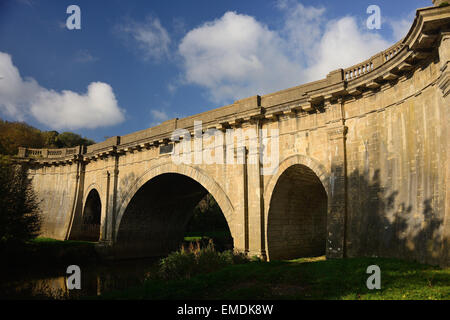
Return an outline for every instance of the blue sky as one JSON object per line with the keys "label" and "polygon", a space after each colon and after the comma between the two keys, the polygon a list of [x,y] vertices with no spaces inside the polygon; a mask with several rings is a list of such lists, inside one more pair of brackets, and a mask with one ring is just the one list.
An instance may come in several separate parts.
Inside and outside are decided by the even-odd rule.
{"label": "blue sky", "polygon": [[[257,1],[253,0],[185,0],[181,1],[105,0],[68,1],[60,0],[0,0],[0,118],[8,120],[22,120],[43,130],[74,131],[99,142],[108,136],[121,135],[147,128],[170,118],[187,116],[229,104],[238,99],[258,94],[265,94],[322,78],[331,70],[350,66],[366,59],[402,38],[411,25],[416,9],[433,5],[429,0],[378,1],[294,0]],[[81,30],[70,30],[66,28],[67,7],[74,4],[81,8]],[[369,16],[366,11],[370,5],[378,5],[381,10],[382,24],[379,30],[367,28],[366,21]]]}

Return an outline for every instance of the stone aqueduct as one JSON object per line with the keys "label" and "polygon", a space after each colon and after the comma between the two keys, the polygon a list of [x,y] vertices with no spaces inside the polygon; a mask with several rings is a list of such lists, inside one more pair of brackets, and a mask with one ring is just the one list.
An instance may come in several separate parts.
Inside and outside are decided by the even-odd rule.
{"label": "stone aqueduct", "polygon": [[[123,136],[115,136],[95,145],[66,149],[20,149],[16,160],[27,167],[45,215],[42,235],[59,239],[77,238],[81,225],[89,223],[98,211],[98,223],[91,224],[92,228],[99,228],[99,246],[114,257],[164,254],[178,246],[193,206],[208,192],[215,198],[228,222],[235,249],[270,259],[281,259],[326,253],[327,258],[362,256],[403,257],[429,263],[450,265],[450,72],[450,6],[435,6],[418,10],[415,20],[407,36],[390,48],[351,68],[335,70],[324,79],[270,94],[243,99],[226,106],[182,119],[173,119],[151,128]],[[195,120],[201,120],[205,128],[274,129],[279,129],[279,168],[274,175],[260,175],[261,163],[249,161],[261,151],[247,152],[244,164],[220,164],[176,165],[165,150],[174,129],[183,128],[193,133]]]}

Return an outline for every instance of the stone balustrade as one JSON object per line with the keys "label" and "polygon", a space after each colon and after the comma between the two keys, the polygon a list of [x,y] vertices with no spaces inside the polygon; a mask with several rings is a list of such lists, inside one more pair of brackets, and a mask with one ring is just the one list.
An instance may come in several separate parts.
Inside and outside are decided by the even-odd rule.
{"label": "stone balustrade", "polygon": [[345,78],[346,81],[350,81],[370,72],[374,70],[375,66],[374,64],[374,60],[370,59],[359,65],[353,66],[350,68],[344,70]]}
{"label": "stone balustrade", "polygon": [[398,42],[383,52],[382,55],[384,59],[384,62],[386,62],[391,59],[399,53],[405,46],[403,43],[399,42]]}
{"label": "stone balustrade", "polygon": [[84,146],[77,146],[70,148],[48,149],[43,149],[29,148],[19,147],[17,157],[20,158],[46,159],[58,159],[70,157],[73,157],[77,155],[82,154],[84,150]]}

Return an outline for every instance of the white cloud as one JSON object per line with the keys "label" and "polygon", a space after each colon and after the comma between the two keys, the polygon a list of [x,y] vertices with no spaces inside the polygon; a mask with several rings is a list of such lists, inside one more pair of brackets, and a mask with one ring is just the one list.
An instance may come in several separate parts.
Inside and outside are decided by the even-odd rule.
{"label": "white cloud", "polygon": [[151,109],[150,112],[151,120],[149,126],[152,127],[156,126],[167,120],[177,117],[175,114],[175,116],[172,114],[167,113],[165,110],[161,109]]}
{"label": "white cloud", "polygon": [[118,27],[118,30],[124,34],[130,36],[137,43],[143,54],[143,59],[146,60],[152,59],[157,61],[165,57],[169,56],[170,52],[169,47],[170,47],[171,39],[168,32],[161,24],[159,19],[157,18],[148,17],[144,23],[132,22]]}
{"label": "white cloud", "polygon": [[94,57],[88,50],[82,49],[84,50],[78,50],[75,55],[75,61],[81,63],[87,63],[94,62],[98,60],[98,58]]}
{"label": "white cloud", "polygon": [[30,109],[33,116],[40,122],[57,129],[68,128],[72,129],[83,128],[95,128],[101,126],[106,126],[115,124],[124,121],[123,112],[119,109],[116,98],[110,85],[100,82],[92,82],[88,87],[87,94],[79,94],[71,91],[65,90],[60,93],[50,90],[41,90],[31,105]]}
{"label": "white cloud", "polygon": [[23,121],[30,101],[42,89],[35,80],[30,78],[22,79],[17,68],[13,65],[11,56],[5,53],[0,52],[0,110],[7,115]]}
{"label": "white cloud", "polygon": [[33,0],[15,0],[18,2],[22,4],[27,5],[31,7],[35,4]]}
{"label": "white cloud", "polygon": [[253,17],[232,12],[227,12],[221,18],[203,25],[188,32],[179,45],[179,50],[184,62],[185,82],[196,84],[207,88],[211,99],[216,102],[221,102],[234,98],[249,96],[261,92],[265,92],[276,89],[280,89],[294,82],[301,70],[298,65],[292,62],[283,51],[284,42],[277,33],[270,30],[264,25],[256,21]]}
{"label": "white cloud", "polygon": [[310,67],[307,68],[307,78],[314,80],[325,77],[329,72],[339,68],[346,68],[358,63],[362,62],[378,52],[390,47],[390,43],[382,38],[378,33],[371,31],[366,31],[359,29],[355,18],[351,17],[345,17],[338,20],[332,21],[328,23],[325,31],[315,48],[316,54],[310,63]]}
{"label": "white cloud", "polygon": [[183,60],[183,76],[186,83],[198,85],[205,88],[211,100],[217,103],[229,103],[237,99],[259,94],[265,94],[304,83],[324,78],[329,72],[339,68],[345,68],[363,61],[390,46],[390,42],[384,39],[376,31],[364,29],[354,17],[344,17],[334,20],[326,20],[325,9],[320,7],[305,6],[295,0],[279,0],[276,7],[284,13],[284,25],[278,30],[272,30],[251,16],[229,12],[225,13],[221,18],[206,23],[188,32],[179,45],[178,50]]}
{"label": "white cloud", "polygon": [[178,87],[176,84],[170,83],[167,86],[167,90],[171,93],[173,94],[177,89]]}
{"label": "white cloud", "polygon": [[168,120],[169,118],[168,114],[165,111],[161,110],[151,109],[153,110],[150,110],[151,115],[153,119],[159,122],[162,122]]}
{"label": "white cloud", "polygon": [[0,52],[0,111],[19,120],[24,120],[30,116],[53,129],[64,129],[93,128],[121,123],[124,119],[124,112],[120,108],[110,85],[100,82],[92,82],[88,87],[87,94],[79,94],[73,91],[65,90],[58,92],[41,87],[34,79],[22,79],[18,69],[14,66],[10,55]]}
{"label": "white cloud", "polygon": [[293,0],[278,0],[277,7],[285,14],[284,26],[280,33],[287,40],[289,48],[296,59],[303,59],[305,63],[314,56],[315,52],[316,43],[321,37],[323,30],[323,26],[326,22],[324,14],[325,14],[326,9],[322,7],[307,7]]}
{"label": "white cloud", "polygon": [[388,20],[388,23],[391,27],[393,32],[393,36],[396,41],[398,41],[405,37],[410,29],[412,25],[414,19],[414,15],[412,15],[412,17],[401,19],[395,19],[397,20],[392,19]]}

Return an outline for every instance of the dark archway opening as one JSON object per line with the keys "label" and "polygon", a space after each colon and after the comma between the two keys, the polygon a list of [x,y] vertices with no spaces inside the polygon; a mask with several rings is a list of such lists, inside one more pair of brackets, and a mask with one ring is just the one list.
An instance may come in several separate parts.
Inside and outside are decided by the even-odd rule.
{"label": "dark archway opening", "polygon": [[270,260],[295,259],[293,258],[320,256],[325,254],[326,245],[327,219],[327,194],[320,180],[314,172],[306,166],[300,165],[293,165],[283,172],[276,184],[272,194],[268,217],[267,232],[268,254]]}
{"label": "dark archway opening", "polygon": [[[218,226],[211,223],[210,217],[208,210],[203,210],[205,206],[213,211],[214,217],[220,216],[224,219],[218,225],[222,227],[226,226],[226,230],[220,229],[228,234],[228,238],[232,239],[224,216],[214,199],[202,185],[191,178],[180,174],[172,173],[166,173],[153,178],[141,187],[132,198],[125,211],[121,220],[117,236],[116,249],[116,254],[121,257],[149,257],[164,256],[171,252],[179,249],[187,236],[192,238],[211,235],[218,231]],[[204,204],[208,199],[210,205]]]}
{"label": "dark archway opening", "polygon": [[72,230],[70,240],[98,241],[100,236],[101,212],[101,202],[99,194],[97,190],[92,189],[89,193],[86,199],[81,219],[77,220]]}
{"label": "dark archway opening", "polygon": [[232,239],[228,224],[219,206],[212,195],[208,192],[203,198],[195,207],[191,218],[187,225],[184,239],[185,242],[200,241],[203,243],[207,243],[211,239],[213,240],[216,250],[220,251],[233,249],[233,239]]}

